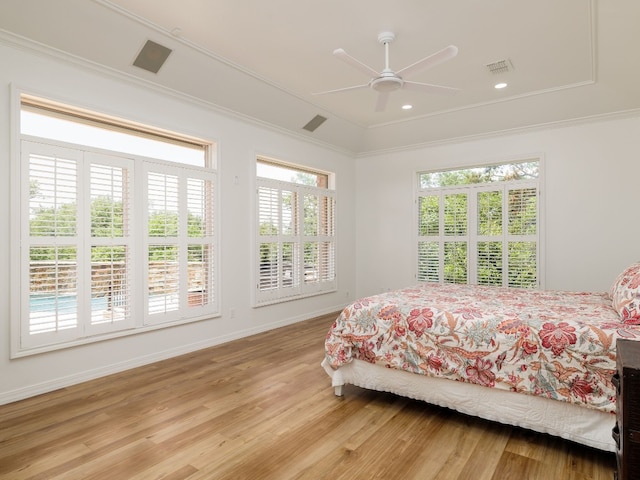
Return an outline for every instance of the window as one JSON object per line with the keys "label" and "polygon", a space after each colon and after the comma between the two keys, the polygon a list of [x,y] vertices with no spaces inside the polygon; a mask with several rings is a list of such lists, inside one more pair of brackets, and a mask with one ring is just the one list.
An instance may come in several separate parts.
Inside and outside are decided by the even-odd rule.
{"label": "window", "polygon": [[257,238],[255,270],[257,276],[255,305],[262,305],[324,293],[336,290],[335,245],[335,190],[328,188],[332,179],[330,174],[311,171],[261,158],[257,162]]}
{"label": "window", "polygon": [[20,134],[20,186],[16,194],[21,209],[15,212],[20,224],[19,261],[13,264],[13,276],[20,287],[17,334],[14,338],[14,354],[24,354],[167,325],[209,317],[217,313],[215,211],[216,173],[213,167],[213,144],[164,132],[23,95],[21,99]]}
{"label": "window", "polygon": [[539,270],[540,234],[539,179],[539,160],[453,171],[418,173],[417,272],[418,280],[425,282],[458,283],[533,288],[541,286]]}

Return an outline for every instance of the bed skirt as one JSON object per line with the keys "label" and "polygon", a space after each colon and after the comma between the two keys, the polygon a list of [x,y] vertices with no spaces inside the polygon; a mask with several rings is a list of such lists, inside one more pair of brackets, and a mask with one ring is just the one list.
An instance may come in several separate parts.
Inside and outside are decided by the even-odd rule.
{"label": "bed skirt", "polygon": [[485,419],[549,434],[605,451],[615,452],[615,443],[611,434],[615,421],[614,414],[550,399],[434,377],[426,377],[402,371],[386,368],[355,359],[336,370],[332,369],[325,359],[321,365],[331,378],[336,395],[342,395],[342,386],[349,384],[368,389],[392,393],[436,405],[453,409],[462,413]]}

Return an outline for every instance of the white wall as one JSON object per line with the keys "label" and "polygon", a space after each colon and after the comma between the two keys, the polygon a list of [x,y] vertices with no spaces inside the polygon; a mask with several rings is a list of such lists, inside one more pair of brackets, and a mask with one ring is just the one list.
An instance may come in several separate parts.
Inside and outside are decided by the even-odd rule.
{"label": "white wall", "polygon": [[640,259],[639,183],[640,175],[640,116],[588,123],[450,144],[415,149],[357,159],[357,295],[362,296],[415,283],[415,268],[413,263],[415,210],[413,206],[415,178],[415,172],[419,171],[485,164],[524,158],[536,153],[544,157],[544,230],[546,289],[606,291],[617,275],[627,264]]}
{"label": "white wall", "polygon": [[[0,404],[91,378],[338,310],[355,294],[355,236],[354,199],[355,163],[350,155],[217,112],[211,107],[126,78],[70,62],[65,58],[55,58],[18,46],[0,45],[0,159],[0,263],[6,267],[0,270]],[[10,249],[10,187],[9,174],[11,135],[10,88],[12,84],[29,92],[174,131],[217,141],[219,146],[221,273],[221,299],[222,317],[190,324],[23,358],[10,359],[10,284],[9,267]],[[256,153],[336,172],[338,193],[337,215],[339,292],[261,308],[251,308],[252,269],[250,262],[253,245],[251,223],[255,185],[254,181]],[[231,318],[230,309],[235,309],[235,317]]]}
{"label": "white wall", "polygon": [[[220,113],[211,108],[136,82],[37,53],[25,48],[0,45],[0,113],[0,264],[6,266],[0,272],[0,404],[88,379],[339,309],[350,299],[414,283],[414,184],[416,171],[484,164],[542,154],[545,168],[544,203],[545,207],[546,287],[554,289],[605,291],[619,271],[630,262],[640,259],[637,185],[640,174],[640,117],[624,118],[456,143],[357,158]],[[213,139],[218,142],[221,197],[221,318],[14,360],[9,359],[10,237],[10,84],[74,104],[191,135]],[[336,172],[338,193],[337,221],[339,289],[336,293],[257,309],[251,308],[251,222],[255,154],[262,154]],[[237,315],[231,319],[229,312],[233,307]]]}

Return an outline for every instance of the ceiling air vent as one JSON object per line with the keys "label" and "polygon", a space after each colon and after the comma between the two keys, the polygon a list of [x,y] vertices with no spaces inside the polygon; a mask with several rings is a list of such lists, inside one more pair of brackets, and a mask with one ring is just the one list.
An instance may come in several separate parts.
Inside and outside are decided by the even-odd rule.
{"label": "ceiling air vent", "polygon": [[505,60],[500,60],[486,65],[489,70],[491,74],[497,74],[506,73],[513,70],[513,66],[510,60],[504,59]]}
{"label": "ceiling air vent", "polygon": [[172,50],[166,47],[149,40],[148,40],[143,47],[133,63],[133,65],[153,73],[157,73],[167,59]]}
{"label": "ceiling air vent", "polygon": [[314,132],[319,126],[327,120],[327,118],[320,115],[317,115],[311,119],[303,128],[304,129],[310,132]]}

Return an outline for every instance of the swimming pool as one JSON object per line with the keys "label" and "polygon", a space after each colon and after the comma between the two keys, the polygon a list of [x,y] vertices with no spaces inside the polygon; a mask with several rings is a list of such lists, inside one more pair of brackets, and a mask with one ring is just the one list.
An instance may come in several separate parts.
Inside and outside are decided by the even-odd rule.
{"label": "swimming pool", "polygon": [[[73,313],[77,311],[77,295],[62,295],[56,296],[44,294],[36,294],[30,295],[29,302],[29,308],[31,312],[39,312],[56,311],[61,314],[66,313]],[[108,305],[106,296],[92,297],[91,306],[91,311],[102,310],[106,310]]]}

